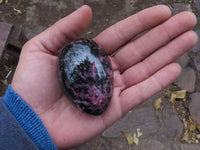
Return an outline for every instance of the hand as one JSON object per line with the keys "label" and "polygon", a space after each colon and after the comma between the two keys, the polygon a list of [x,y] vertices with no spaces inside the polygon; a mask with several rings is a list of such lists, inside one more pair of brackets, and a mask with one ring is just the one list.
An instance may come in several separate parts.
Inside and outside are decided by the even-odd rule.
{"label": "hand", "polygon": [[[191,30],[196,23],[196,17],[190,12],[184,12],[170,18],[171,13],[169,8],[162,5],[146,9],[121,21],[107,29],[93,39],[104,48],[111,59],[114,73],[114,91],[112,99],[107,111],[100,116],[93,116],[79,111],[64,94],[58,80],[57,65],[57,51],[67,43],[78,38],[81,33],[88,27],[92,17],[91,9],[87,6],[82,7],[70,15],[62,19],[46,30],[26,43],[23,48],[20,58],[11,86],[30,106],[40,117],[55,143],[58,148],[64,148],[74,146],[82,143],[97,135],[110,126],[121,117],[134,107],[143,102],[155,94],[160,91],[177,78],[181,71],[180,65],[172,62],[190,49],[197,43],[197,35]],[[133,41],[130,40],[146,30],[150,30]],[[120,48],[120,51],[113,56],[110,55]]]}

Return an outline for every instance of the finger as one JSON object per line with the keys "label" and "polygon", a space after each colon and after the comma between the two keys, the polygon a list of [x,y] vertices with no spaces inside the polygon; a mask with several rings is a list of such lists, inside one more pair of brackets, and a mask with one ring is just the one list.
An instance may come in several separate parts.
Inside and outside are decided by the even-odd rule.
{"label": "finger", "polygon": [[129,88],[125,90],[121,93],[120,100],[121,107],[123,114],[124,114],[137,105],[143,102],[154,95],[155,94],[163,89],[177,78],[181,71],[181,69],[179,65],[175,63],[173,63],[166,66],[157,72],[149,78],[140,83]]}
{"label": "finger", "polygon": [[136,40],[130,43],[119,51],[114,57],[115,60],[119,67],[121,72],[122,72],[131,66],[137,63],[145,58],[153,52],[179,35],[193,28],[197,22],[196,18],[194,14],[190,12],[184,12],[175,16],[168,20],[164,23],[153,29]]}
{"label": "finger", "polygon": [[191,31],[189,31],[181,35],[172,41],[164,47],[159,50],[147,58],[143,61],[128,69],[122,74],[122,77],[125,87],[126,88],[136,84],[146,79],[153,74],[168,64],[172,62],[177,59],[177,58],[183,54],[188,50],[192,48],[197,43],[198,39],[198,38],[195,32]]}
{"label": "finger", "polygon": [[140,33],[161,23],[170,17],[171,13],[170,9],[166,6],[162,5],[158,5],[150,8],[148,8],[136,14],[131,16],[126,19],[121,21],[110,27],[101,33],[96,37],[94,39],[97,43],[101,45],[107,52],[109,54],[111,54],[117,49],[129,41],[135,36]]}
{"label": "finger", "polygon": [[91,21],[92,16],[92,12],[90,8],[86,5],[85,5],[80,8],[68,16],[55,23],[55,24],[40,34],[31,40],[30,44],[31,43],[35,42],[37,46],[37,49],[39,45],[40,50],[47,51],[48,51],[54,54],[62,47],[64,46],[64,44],[68,43],[77,38],[89,25]]}

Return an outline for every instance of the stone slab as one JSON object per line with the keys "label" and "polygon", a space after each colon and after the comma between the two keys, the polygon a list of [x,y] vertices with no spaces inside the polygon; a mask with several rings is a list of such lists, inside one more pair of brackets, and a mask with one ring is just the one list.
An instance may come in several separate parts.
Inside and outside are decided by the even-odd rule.
{"label": "stone slab", "polygon": [[160,125],[156,117],[155,116],[155,112],[153,107],[142,107],[144,108],[140,108],[136,109],[129,113],[114,124],[104,132],[103,131],[103,136],[108,137],[123,137],[123,134],[122,136],[121,131],[126,131],[132,134],[137,131],[138,128],[140,128],[141,132],[142,132],[144,137],[148,136],[155,133],[159,131],[160,127]]}
{"label": "stone slab", "polygon": [[189,104],[189,107],[190,113],[193,119],[195,119],[195,120],[200,126],[200,92],[195,92],[197,93],[193,93],[191,96],[191,100]]}
{"label": "stone slab", "polygon": [[183,90],[187,90],[189,92],[193,92],[195,88],[196,78],[195,71],[190,67],[186,67],[182,69],[182,73],[181,74],[177,79],[175,82],[178,86],[179,87]]}

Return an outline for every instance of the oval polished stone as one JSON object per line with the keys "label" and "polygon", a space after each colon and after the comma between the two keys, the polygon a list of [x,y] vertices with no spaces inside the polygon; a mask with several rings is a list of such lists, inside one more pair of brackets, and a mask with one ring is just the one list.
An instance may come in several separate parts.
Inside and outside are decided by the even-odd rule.
{"label": "oval polished stone", "polygon": [[90,39],[82,39],[73,42],[65,46],[62,50],[59,57],[59,70],[61,78],[61,81],[64,86],[64,88],[71,99],[78,107],[78,108],[87,113],[95,115],[99,115],[103,113],[107,108],[110,102],[112,96],[113,88],[113,74],[111,64],[109,58],[106,54],[105,51],[92,40]]}

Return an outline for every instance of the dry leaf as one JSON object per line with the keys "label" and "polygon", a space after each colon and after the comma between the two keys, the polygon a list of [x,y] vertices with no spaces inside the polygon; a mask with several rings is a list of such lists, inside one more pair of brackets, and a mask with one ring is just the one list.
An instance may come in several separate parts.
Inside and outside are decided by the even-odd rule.
{"label": "dry leaf", "polygon": [[188,127],[188,124],[185,118],[183,118],[183,121],[185,129]]}
{"label": "dry leaf", "polygon": [[199,144],[199,140],[195,140],[195,143],[198,144]]}
{"label": "dry leaf", "polygon": [[141,135],[142,137],[142,133],[138,127],[137,132],[138,139]]}
{"label": "dry leaf", "polygon": [[187,132],[185,132],[183,138],[181,139],[187,143],[189,142],[189,133]]}
{"label": "dry leaf", "polygon": [[197,134],[196,137],[198,139],[200,139],[200,134]]}
{"label": "dry leaf", "polygon": [[142,131],[141,133],[140,129],[137,129],[137,133],[134,133],[133,139],[134,137],[134,142],[138,147],[139,143],[139,137],[142,136]]}
{"label": "dry leaf", "polygon": [[137,130],[137,134],[134,133],[134,142],[138,147],[139,143],[139,137],[142,136],[142,133],[139,128]]}
{"label": "dry leaf", "polygon": [[134,139],[132,135],[125,131],[120,131],[123,133],[127,140],[129,145],[132,145],[134,143]]}
{"label": "dry leaf", "polygon": [[134,133],[133,139],[134,137],[134,142],[138,147],[139,143],[139,138],[138,138],[136,133]]}
{"label": "dry leaf", "polygon": [[190,144],[191,143],[196,144],[194,143],[199,143],[197,136],[194,134],[194,132],[198,126],[197,125],[195,121],[192,117],[187,118],[189,119],[183,118],[183,120],[185,131],[184,135],[182,139],[183,141]]}
{"label": "dry leaf", "polygon": [[172,93],[170,101],[173,103],[175,103],[175,100],[178,99],[184,99],[186,95],[186,90],[182,90],[173,92]]}
{"label": "dry leaf", "polygon": [[188,3],[190,4],[194,3],[193,0],[189,0]]}
{"label": "dry leaf", "polygon": [[176,99],[184,99],[186,96],[186,90],[182,90],[178,91],[172,92],[170,100],[171,104],[172,102],[173,108],[173,112],[174,110],[174,106],[176,102]]}
{"label": "dry leaf", "polygon": [[8,0],[6,0],[5,2],[7,5],[8,1]]}
{"label": "dry leaf", "polygon": [[0,0],[0,4],[3,3],[3,0]]}
{"label": "dry leaf", "polygon": [[21,10],[14,8],[14,12],[15,10],[18,14],[22,14]]}
{"label": "dry leaf", "polygon": [[155,100],[153,104],[155,110],[159,110],[161,108],[162,100],[163,99],[159,98]]}
{"label": "dry leaf", "polygon": [[195,131],[197,127],[196,123],[194,119],[190,117],[189,119],[190,121],[189,129],[191,133],[192,132]]}
{"label": "dry leaf", "polygon": [[93,31],[88,31],[87,33],[88,35],[93,33],[91,32]]}
{"label": "dry leaf", "polygon": [[142,136],[142,131],[141,133],[140,129],[137,129],[137,132],[133,134],[133,136],[127,132],[125,131],[120,131],[123,133],[127,140],[129,145],[129,149],[131,145],[136,144],[138,147],[139,143],[139,137]]}

